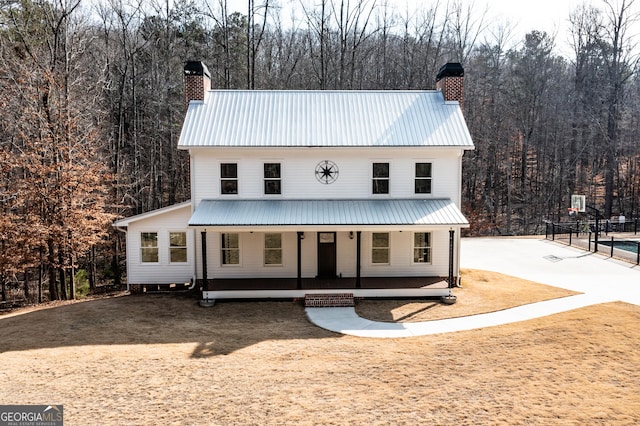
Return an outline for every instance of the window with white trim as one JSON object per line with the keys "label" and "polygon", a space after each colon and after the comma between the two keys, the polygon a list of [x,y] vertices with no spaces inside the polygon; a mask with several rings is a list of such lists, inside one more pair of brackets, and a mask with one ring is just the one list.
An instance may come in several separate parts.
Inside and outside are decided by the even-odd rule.
{"label": "window with white trim", "polygon": [[238,194],[238,176],[237,163],[220,163],[220,170],[221,194]]}
{"label": "window with white trim", "polygon": [[432,250],[431,243],[431,233],[425,232],[419,233],[414,233],[413,256],[413,262],[418,263],[431,264],[431,254]]}
{"label": "window with white trim", "polygon": [[239,265],[240,261],[239,233],[222,233],[221,236],[221,257],[222,255],[221,263],[224,265]]}
{"label": "window with white trim", "polygon": [[377,233],[373,232],[372,235],[372,264],[389,264],[389,251],[390,253],[389,244],[389,233]]}
{"label": "window with white trim", "polygon": [[389,163],[372,163],[372,194],[389,194]]}
{"label": "window with white trim", "polygon": [[264,163],[264,194],[281,194],[281,163]]}
{"label": "window with white trim", "polygon": [[183,263],[187,262],[187,236],[186,232],[169,232],[169,245],[170,263]]}
{"label": "window with white trim", "polygon": [[415,163],[415,194],[431,194],[432,190],[432,163]]}
{"label": "window with white trim", "polygon": [[144,263],[159,263],[158,233],[157,232],[141,232],[141,261]]}
{"label": "window with white trim", "polygon": [[283,261],[282,244],[282,234],[278,233],[264,233],[264,265],[282,265]]}

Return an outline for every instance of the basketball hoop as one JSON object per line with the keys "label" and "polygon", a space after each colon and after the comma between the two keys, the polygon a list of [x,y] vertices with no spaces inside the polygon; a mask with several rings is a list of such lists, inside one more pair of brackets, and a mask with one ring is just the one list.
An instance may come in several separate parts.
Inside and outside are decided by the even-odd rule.
{"label": "basketball hoop", "polygon": [[579,209],[580,208],[574,207],[569,207],[568,209],[568,213],[571,217],[572,216],[578,213]]}

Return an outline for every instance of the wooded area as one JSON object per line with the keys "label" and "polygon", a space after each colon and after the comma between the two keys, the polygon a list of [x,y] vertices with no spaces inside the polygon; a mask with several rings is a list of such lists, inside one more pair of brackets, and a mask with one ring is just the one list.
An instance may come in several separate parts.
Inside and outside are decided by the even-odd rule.
{"label": "wooded area", "polygon": [[8,285],[22,285],[26,300],[73,298],[77,293],[75,278],[80,268],[92,289],[99,282],[121,283],[123,236],[109,226],[116,217],[129,216],[189,199],[189,163],[187,153],[175,150],[185,110],[182,88],[182,67],[186,60],[201,60],[210,67],[213,88],[270,89],[433,89],[438,68],[446,62],[462,62],[465,68],[465,96],[464,111],[476,148],[464,157],[463,210],[471,222],[473,234],[528,234],[542,231],[544,220],[566,219],[571,194],[582,194],[608,218],[613,215],[639,216],[640,166],[640,77],[634,28],[639,18],[636,0],[598,0],[575,10],[570,17],[570,34],[572,53],[569,58],[556,53],[554,37],[535,30],[519,41],[507,24],[488,21],[487,12],[455,0],[426,2],[420,10],[411,13],[395,9],[384,0],[298,0],[299,18],[290,19],[275,0],[247,0],[247,14],[230,13],[225,0],[95,0],[0,0],[0,210],[0,279],[4,301]]}

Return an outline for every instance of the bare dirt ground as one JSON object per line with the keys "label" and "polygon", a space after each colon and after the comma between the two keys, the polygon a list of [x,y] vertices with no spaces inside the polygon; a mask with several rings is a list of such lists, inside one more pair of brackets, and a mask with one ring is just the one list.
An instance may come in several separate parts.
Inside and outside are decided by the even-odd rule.
{"label": "bare dirt ground", "polygon": [[[472,331],[402,339],[369,339],[339,335],[315,327],[306,320],[302,306],[292,302],[225,302],[208,309],[198,307],[195,299],[171,295],[148,295],[107,298],[0,317],[0,404],[63,404],[66,424],[71,425],[283,425],[492,424],[615,424],[628,425],[640,423],[640,307],[621,303],[609,303],[524,322]],[[493,281],[464,279],[465,296],[458,292],[458,304],[423,310],[420,315],[447,308],[454,317],[458,308],[467,309],[461,299],[476,297],[492,289]],[[367,308],[368,300],[358,307],[379,318],[395,318],[393,311],[416,301],[384,301],[388,304]],[[509,291],[528,295],[517,299],[535,301],[541,285],[514,280]],[[496,298],[502,305],[484,306],[482,311],[503,309],[504,297]]]}

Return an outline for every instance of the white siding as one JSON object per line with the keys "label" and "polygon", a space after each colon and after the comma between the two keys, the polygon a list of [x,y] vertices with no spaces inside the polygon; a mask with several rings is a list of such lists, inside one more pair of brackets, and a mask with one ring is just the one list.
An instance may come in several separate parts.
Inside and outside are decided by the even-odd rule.
{"label": "white siding", "polygon": [[[194,246],[194,230],[187,228],[187,223],[191,213],[191,206],[188,204],[180,209],[143,218],[129,223],[127,230],[127,280],[129,284],[160,284],[183,283],[188,282],[193,278],[196,260]],[[187,242],[187,263],[171,263],[169,256],[169,232],[186,232]],[[158,236],[159,261],[155,263],[145,263],[141,261],[141,232],[156,232]]]}
{"label": "white siding", "polygon": [[[461,150],[438,148],[350,148],[340,149],[300,148],[274,149],[260,148],[250,149],[192,149],[192,198],[196,207],[202,199],[242,198],[247,199],[272,198],[295,199],[364,199],[373,197],[382,198],[449,198],[459,206],[460,192]],[[281,162],[282,195],[263,195],[263,164],[268,162]],[[390,162],[390,195],[372,195],[372,162]],[[220,163],[238,163],[238,195],[220,195]],[[432,194],[414,194],[415,162],[429,162],[433,163]],[[332,160],[339,167],[339,177],[333,184],[324,184],[315,179],[315,166],[323,160]]]}
{"label": "white siding", "polygon": [[[413,231],[390,232],[390,264],[373,264],[371,251],[372,237],[370,232],[362,233],[362,268],[361,273],[363,277],[408,276],[448,276],[449,248],[448,231],[431,231],[427,228]],[[413,264],[413,232],[432,232],[432,264]]]}
{"label": "white siding", "polygon": [[[264,232],[239,232],[240,246],[240,265],[223,265],[221,251],[221,232],[208,231],[207,236],[207,260],[208,278],[293,278],[297,277],[297,232],[282,232],[283,265],[264,265]],[[303,277],[315,277],[315,261],[311,261],[315,255],[315,243],[311,242],[314,238],[307,232],[302,242],[302,273]],[[197,250],[199,256],[201,256],[201,235],[198,235]],[[200,266],[196,276],[202,279],[202,270]]]}

